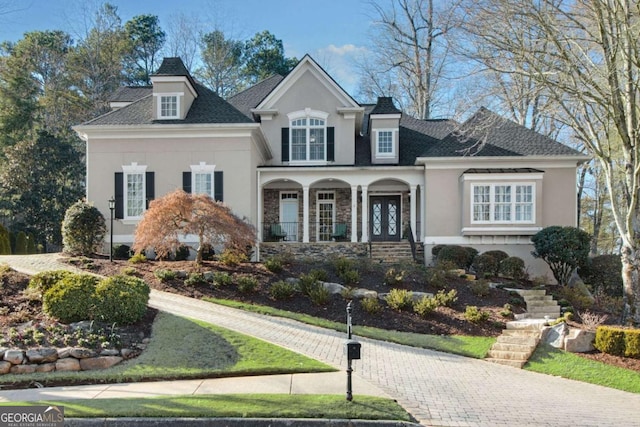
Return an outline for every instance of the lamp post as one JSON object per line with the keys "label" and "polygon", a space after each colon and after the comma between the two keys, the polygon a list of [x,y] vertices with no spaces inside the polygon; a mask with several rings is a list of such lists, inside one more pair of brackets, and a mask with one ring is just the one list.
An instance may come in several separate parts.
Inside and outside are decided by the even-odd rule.
{"label": "lamp post", "polygon": [[110,249],[109,258],[110,262],[113,262],[113,229],[114,211],[116,203],[116,201],[113,196],[108,201],[110,213]]}

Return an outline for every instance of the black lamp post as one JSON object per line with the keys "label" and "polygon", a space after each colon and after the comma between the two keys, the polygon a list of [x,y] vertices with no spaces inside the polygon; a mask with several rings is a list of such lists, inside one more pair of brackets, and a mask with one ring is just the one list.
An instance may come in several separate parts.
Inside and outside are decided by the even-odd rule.
{"label": "black lamp post", "polygon": [[113,262],[113,229],[114,211],[116,203],[116,201],[113,197],[107,202],[109,203],[110,215],[110,249],[109,258],[110,262]]}

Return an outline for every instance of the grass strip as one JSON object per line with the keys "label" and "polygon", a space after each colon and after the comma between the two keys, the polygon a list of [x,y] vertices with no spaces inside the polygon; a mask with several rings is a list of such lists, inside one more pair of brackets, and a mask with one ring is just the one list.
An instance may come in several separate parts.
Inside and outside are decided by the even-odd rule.
{"label": "grass strip", "polygon": [[634,393],[640,393],[640,373],[627,369],[584,358],[555,348],[549,345],[545,344],[538,347],[523,369],[531,371],[599,385]]}
{"label": "grass strip", "polygon": [[335,368],[318,361],[267,342],[200,321],[180,317],[164,312],[159,312],[154,322],[151,341],[145,351],[136,358],[125,361],[109,369],[92,371],[39,373],[29,374],[8,374],[1,377],[2,384],[17,384],[35,381],[45,386],[63,382],[67,384],[84,384],[92,382],[104,382],[115,383],[158,380],[225,377],[234,376],[316,372],[333,372]]}
{"label": "grass strip", "polygon": [[50,400],[35,402],[13,402],[1,403],[0,406],[53,405],[64,406],[65,418],[140,417],[193,417],[197,418],[208,417],[216,418],[225,417],[260,418],[321,418],[412,421],[412,417],[393,400],[368,396],[355,396],[352,402],[348,402],[343,396],[326,395],[243,394],[235,395],[168,396],[134,399],[128,398],[68,400],[60,401]]}
{"label": "grass strip", "polygon": [[[442,336],[393,331],[370,327],[354,326],[353,333],[359,336],[421,348],[431,349],[452,354],[481,359],[485,357],[489,349],[496,339],[492,337],[454,336]],[[312,325],[346,333],[346,325],[341,323],[331,321],[304,314],[296,313],[264,306],[223,299],[219,299],[204,297],[205,301],[266,315],[288,318]]]}

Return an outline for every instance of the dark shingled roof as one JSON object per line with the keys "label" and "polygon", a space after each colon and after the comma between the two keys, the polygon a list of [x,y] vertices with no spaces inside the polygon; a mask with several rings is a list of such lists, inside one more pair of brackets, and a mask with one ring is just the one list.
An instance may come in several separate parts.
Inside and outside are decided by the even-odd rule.
{"label": "dark shingled roof", "polygon": [[251,113],[251,109],[256,108],[273,90],[284,78],[283,76],[276,74],[231,97],[227,101],[245,115],[253,120],[253,114]]}
{"label": "dark shingled roof", "polygon": [[152,86],[126,86],[118,88],[109,101],[112,102],[133,102],[138,100],[152,93]]}
{"label": "dark shingled roof", "polygon": [[103,115],[83,124],[85,125],[129,125],[152,124],[174,124],[197,123],[201,124],[210,123],[251,123],[251,120],[212,91],[199,83],[195,82],[195,88],[199,96],[194,100],[185,120],[153,120],[153,98],[150,94],[127,106]]}
{"label": "dark shingled roof", "polygon": [[402,112],[396,108],[391,97],[378,97],[377,103],[373,109],[370,114],[401,114]]}
{"label": "dark shingled roof", "polygon": [[190,76],[190,74],[182,61],[180,57],[165,57],[162,63],[154,75],[161,76],[159,75],[174,76]]}

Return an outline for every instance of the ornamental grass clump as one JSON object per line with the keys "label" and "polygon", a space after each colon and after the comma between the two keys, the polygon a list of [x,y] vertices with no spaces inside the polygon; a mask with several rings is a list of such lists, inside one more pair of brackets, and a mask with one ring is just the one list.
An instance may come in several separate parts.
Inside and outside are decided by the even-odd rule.
{"label": "ornamental grass clump", "polygon": [[412,308],[413,304],[413,293],[405,289],[399,289],[395,288],[390,290],[390,291],[385,298],[387,305],[393,309],[398,311],[405,310]]}

